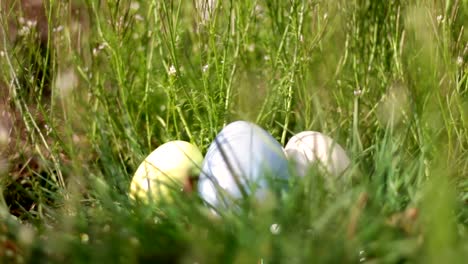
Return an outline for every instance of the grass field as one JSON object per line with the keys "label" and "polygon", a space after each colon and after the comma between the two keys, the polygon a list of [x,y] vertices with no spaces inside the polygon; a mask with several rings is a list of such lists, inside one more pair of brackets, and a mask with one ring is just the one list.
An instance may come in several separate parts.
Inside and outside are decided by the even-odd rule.
{"label": "grass field", "polygon": [[[13,0],[2,1],[0,40],[0,108],[3,119],[0,129],[0,263],[260,263],[465,263],[468,257],[468,0],[423,1],[323,0],[289,0],[189,1],[92,1],[46,1],[42,22],[23,18]],[[145,156],[167,140],[181,139],[194,143],[204,152],[224,124],[240,119],[252,121],[267,129],[283,146],[296,132],[314,130],[330,135],[348,151],[353,163],[343,176],[347,180],[330,183],[317,171],[300,181],[292,180],[290,191],[284,198],[271,200],[268,205],[227,213],[221,217],[212,217],[198,196],[174,193],[174,202],[146,205],[129,200],[128,191],[132,175]]]}

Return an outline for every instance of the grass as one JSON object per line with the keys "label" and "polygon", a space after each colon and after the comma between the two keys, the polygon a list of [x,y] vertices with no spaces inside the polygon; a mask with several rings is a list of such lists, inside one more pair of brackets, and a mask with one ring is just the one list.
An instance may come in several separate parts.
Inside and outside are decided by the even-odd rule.
{"label": "grass", "polygon": [[[328,262],[397,263],[408,262],[437,263],[462,263],[468,256],[468,37],[468,1],[458,1],[305,1],[293,0],[219,1],[210,7],[206,1],[75,1],[73,9],[66,1],[47,1],[48,36],[45,47],[40,48],[33,37],[35,29],[13,41],[8,26],[9,19],[20,20],[12,11],[13,5],[1,9],[1,42],[0,79],[10,99],[8,105],[18,116],[8,144],[0,140],[9,168],[1,172],[0,221],[0,259],[5,263],[140,263],[150,261],[192,263],[293,263]],[[155,148],[168,140],[181,139],[194,143],[204,152],[224,124],[237,119],[250,120],[262,126],[284,145],[293,134],[307,129],[321,131],[333,137],[348,151],[353,164],[343,177],[353,180],[328,185],[320,173],[313,172],[295,185],[284,199],[272,199],[267,206],[225,215],[221,218],[211,217],[198,197],[177,194],[174,204],[144,205],[130,201],[127,194],[132,175],[141,161]]]}

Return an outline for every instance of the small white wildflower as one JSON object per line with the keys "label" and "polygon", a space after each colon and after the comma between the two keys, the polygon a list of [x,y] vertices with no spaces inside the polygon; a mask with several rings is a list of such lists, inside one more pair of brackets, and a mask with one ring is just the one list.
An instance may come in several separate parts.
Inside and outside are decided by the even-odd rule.
{"label": "small white wildflower", "polygon": [[21,24],[25,24],[25,20],[24,17],[19,17],[18,21],[20,25]]}
{"label": "small white wildflower", "polygon": [[360,89],[358,89],[354,91],[354,95],[356,96],[360,96],[362,94],[362,90]]}
{"label": "small white wildflower", "polygon": [[275,223],[276,224],[272,224],[270,227],[270,232],[275,235],[278,235],[281,231],[280,225]]}
{"label": "small white wildflower", "polygon": [[264,12],[263,11],[263,9],[261,5],[256,4],[254,9],[257,14]]}
{"label": "small white wildflower", "polygon": [[173,66],[175,65],[171,65],[169,68],[168,74],[171,75],[175,75],[177,72],[175,67]]}
{"label": "small white wildflower", "polygon": [[202,68],[202,72],[204,73],[208,70],[209,66],[208,64],[204,65]]}
{"label": "small white wildflower", "polygon": [[255,8],[255,11],[259,12],[263,11],[263,7],[261,5],[257,4],[256,3],[254,10]]}
{"label": "small white wildflower", "polygon": [[139,2],[135,1],[132,1],[130,5],[130,10],[135,11],[137,11],[140,7],[140,6]]}
{"label": "small white wildflower", "polygon": [[52,128],[50,127],[46,124],[45,123],[44,127],[46,130],[46,135],[48,135],[52,132]]}
{"label": "small white wildflower", "polygon": [[60,26],[53,28],[53,32],[57,33],[62,31],[64,28],[62,25],[58,25]]}
{"label": "small white wildflower", "polygon": [[5,56],[5,52],[4,51],[0,51],[0,57],[4,57]]}
{"label": "small white wildflower", "polygon": [[82,244],[83,243],[88,243],[89,239],[89,238],[88,234],[84,233],[83,232],[80,236]]}
{"label": "small white wildflower", "polygon": [[28,20],[26,23],[26,24],[29,28],[33,28],[37,25],[37,21],[35,20]]}
{"label": "small white wildflower", "polygon": [[458,55],[457,60],[456,62],[458,66],[462,66],[464,62],[462,57],[460,55],[459,57]]}
{"label": "small white wildflower", "polygon": [[93,48],[93,55],[95,56],[99,55],[97,54],[106,47],[106,43],[101,43],[97,48]]}
{"label": "small white wildflower", "polygon": [[255,49],[255,44],[250,44],[247,48],[249,52],[253,52]]}
{"label": "small white wildflower", "polygon": [[324,13],[323,18],[324,19],[326,20],[328,17],[328,13]]}
{"label": "small white wildflower", "polygon": [[264,58],[265,61],[269,61],[270,60],[270,56],[269,55],[265,55]]}
{"label": "small white wildflower", "polygon": [[359,258],[360,256],[359,262],[365,262],[366,260],[366,252],[364,250],[360,250],[359,253]]}
{"label": "small white wildflower", "polygon": [[140,14],[136,14],[135,16],[135,20],[138,21],[144,21],[143,15],[142,17]]}
{"label": "small white wildflower", "polygon": [[437,18],[436,17],[438,23],[441,24],[439,23],[443,22],[444,17],[442,15],[438,15]]}
{"label": "small white wildflower", "polygon": [[18,31],[18,35],[23,36],[25,36],[29,34],[30,32],[30,27],[26,26],[24,26]]}
{"label": "small white wildflower", "polygon": [[119,28],[121,28],[125,25],[124,18],[122,15],[121,18],[120,16],[116,23],[116,27]]}

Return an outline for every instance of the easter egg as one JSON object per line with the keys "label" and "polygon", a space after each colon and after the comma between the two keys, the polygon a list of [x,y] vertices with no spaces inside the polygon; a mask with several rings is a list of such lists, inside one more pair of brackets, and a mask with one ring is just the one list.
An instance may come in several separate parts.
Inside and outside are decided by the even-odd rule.
{"label": "easter egg", "polygon": [[151,153],[138,167],[132,180],[130,188],[130,198],[137,199],[147,202],[150,200],[159,200],[162,198],[170,199],[169,195],[171,191],[179,191],[185,189],[191,190],[191,181],[199,176],[203,157],[200,151],[196,146],[184,141],[170,141],[160,146]]}
{"label": "easter egg", "polygon": [[284,149],[287,157],[293,161],[297,174],[301,176],[305,175],[310,167],[314,165],[317,165],[329,174],[337,176],[343,173],[350,163],[350,160],[345,151],[338,143],[331,138],[321,133],[313,131],[304,131],[295,135],[289,140]]}
{"label": "easter egg", "polygon": [[203,161],[202,170],[198,184],[198,190],[200,195],[204,201],[214,207],[229,207],[233,201],[238,201],[248,196],[253,195],[260,200],[265,197],[270,193],[270,188],[273,188],[285,186],[288,178],[288,162],[279,142],[272,137],[269,133],[260,127],[252,123],[244,121],[236,121],[225,126],[211,144]]}

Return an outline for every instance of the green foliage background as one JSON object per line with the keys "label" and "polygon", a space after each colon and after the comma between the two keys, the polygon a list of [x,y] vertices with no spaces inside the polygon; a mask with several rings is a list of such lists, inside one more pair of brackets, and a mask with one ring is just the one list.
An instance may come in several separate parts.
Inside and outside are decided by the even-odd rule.
{"label": "green foliage background", "polygon": [[[408,262],[456,263],[468,259],[468,48],[468,1],[382,1],[260,0],[218,1],[210,6],[207,1],[91,1],[60,1],[52,0],[45,3],[49,28],[46,49],[39,49],[30,33],[12,43],[8,33],[13,4],[1,10],[2,50],[0,78],[9,92],[11,108],[20,114],[19,122],[25,133],[16,136],[15,152],[23,156],[25,143],[39,157],[40,169],[23,166],[32,176],[18,183],[9,171],[2,172],[1,185],[4,197],[0,210],[0,256],[5,262],[56,263],[141,263],[145,262],[218,263],[277,263],[342,262],[395,263]],[[273,199],[265,206],[215,217],[210,214],[198,197],[175,193],[175,203],[147,205],[129,201],[127,194],[132,174],[147,154],[166,141],[180,139],[194,143],[204,152],[223,125],[238,119],[250,120],[262,126],[283,144],[296,132],[313,129],[330,135],[348,151],[352,165],[340,181],[329,182],[317,171],[295,184],[285,199]],[[31,201],[28,207],[20,203],[25,196]],[[9,215],[13,206],[21,213]]]}

